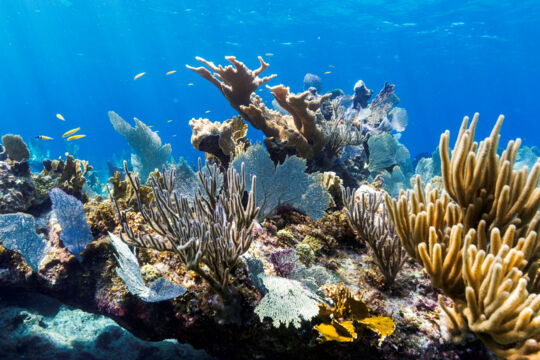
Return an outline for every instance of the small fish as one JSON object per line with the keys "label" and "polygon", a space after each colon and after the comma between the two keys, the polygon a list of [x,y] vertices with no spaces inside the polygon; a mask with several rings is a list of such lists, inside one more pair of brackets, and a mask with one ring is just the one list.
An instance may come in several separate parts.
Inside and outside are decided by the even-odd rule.
{"label": "small fish", "polygon": [[324,74],[330,74],[331,72],[332,71],[328,71],[324,72]]}
{"label": "small fish", "polygon": [[67,137],[75,133],[79,130],[80,130],[80,127],[76,127],[78,128],[75,128],[66,132],[62,135],[62,139],[63,138]]}
{"label": "small fish", "polygon": [[148,128],[152,128],[153,126],[154,125],[149,125]]}
{"label": "small fish", "polygon": [[190,86],[193,86],[195,84],[191,82],[186,85]]}
{"label": "small fish", "polygon": [[267,56],[274,56],[274,54],[269,52],[264,54]]}
{"label": "small fish", "polygon": [[170,123],[174,121],[173,120],[169,120],[166,122]]}
{"label": "small fish", "polygon": [[54,140],[53,138],[48,136],[43,135],[42,135],[35,136],[36,139],[46,141]]}
{"label": "small fish", "polygon": [[86,137],[86,135],[73,135],[75,136],[68,137],[67,140],[68,141],[70,141]]}
{"label": "small fish", "polygon": [[160,130],[157,130],[153,132],[157,134],[159,131]]}
{"label": "small fish", "polygon": [[166,74],[167,76],[175,73],[177,71],[175,70],[171,70],[173,71],[168,71]]}
{"label": "small fish", "polygon": [[329,65],[330,68],[335,68],[335,66],[333,65]]}
{"label": "small fish", "polygon": [[61,120],[64,121],[65,121],[65,119],[62,115],[58,113],[57,115],[56,113],[56,117]]}
{"label": "small fish", "polygon": [[173,133],[172,137],[176,137],[178,135],[174,134]]}
{"label": "small fish", "polygon": [[207,113],[207,114],[211,112],[211,110],[206,110],[205,113]]}
{"label": "small fish", "polygon": [[140,73],[134,76],[134,80],[136,80],[140,78],[141,77],[147,73],[145,72],[141,72],[143,73]]}

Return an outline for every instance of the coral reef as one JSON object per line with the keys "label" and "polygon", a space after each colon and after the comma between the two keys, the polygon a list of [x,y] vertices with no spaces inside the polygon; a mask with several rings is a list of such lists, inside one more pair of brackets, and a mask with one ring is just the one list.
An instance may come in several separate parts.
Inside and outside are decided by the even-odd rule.
{"label": "coral reef", "polygon": [[34,183],[30,176],[28,168],[24,166],[24,163],[8,160],[0,161],[0,214],[5,213],[11,213],[21,211],[25,211],[35,202],[35,192]]}
{"label": "coral reef", "polygon": [[[372,251],[377,265],[379,269],[384,276],[388,285],[393,283],[397,274],[403,265],[405,258],[405,254],[395,230],[392,222],[390,221],[388,211],[383,202],[383,195],[375,191],[369,192],[361,192],[359,201],[356,200],[356,193],[349,189],[344,193],[345,205],[349,221],[351,225],[363,240],[368,244]],[[378,213],[381,206],[382,210]]]}
{"label": "coral reef", "polygon": [[109,119],[114,128],[121,136],[125,138],[128,143],[135,153],[131,158],[131,163],[134,169],[138,174],[141,179],[145,182],[151,172],[157,169],[161,169],[165,164],[171,154],[171,147],[169,143],[162,146],[161,138],[146,125],[135,117],[135,127],[132,126],[113,111],[109,111]]}
{"label": "coral reef", "polygon": [[60,237],[64,246],[76,257],[80,260],[80,254],[92,239],[92,234],[86,219],[83,204],[73,196],[67,194],[58,188],[54,188],[49,193],[52,204],[52,208],[59,224],[61,228],[61,233]]}
{"label": "coral reef", "polygon": [[41,193],[40,197],[46,197],[43,193],[53,189],[47,187],[53,183],[50,178],[57,180],[55,186],[68,194],[74,196],[83,202],[88,201],[88,196],[83,190],[86,180],[85,176],[93,167],[89,165],[88,161],[76,159],[73,156],[66,153],[66,160],[65,161],[60,158],[54,161],[46,160],[43,163],[44,167],[40,175],[44,178],[40,183],[44,185],[39,188]]}
{"label": "coral reef", "polygon": [[161,251],[171,251],[179,254],[188,269],[194,271],[208,282],[226,301],[232,296],[228,276],[238,263],[240,255],[246,252],[253,240],[252,227],[259,210],[255,205],[255,177],[251,181],[251,186],[246,207],[242,206],[245,185],[243,165],[240,176],[232,167],[227,173],[228,184],[221,189],[217,186],[218,178],[216,166],[211,166],[208,170],[208,174],[199,170],[199,178],[204,190],[204,194],[199,190],[195,196],[193,208],[189,205],[188,199],[183,196],[172,196],[175,176],[174,169],[161,175],[161,179],[152,176],[149,181],[156,198],[148,207],[143,204],[139,195],[140,183],[138,178],[129,172],[125,163],[125,171],[135,192],[139,209],[147,225],[155,231],[157,236],[137,234],[130,228],[125,213],[118,208],[120,219],[127,238],[121,237],[122,240],[133,246]]}
{"label": "coral reef", "polygon": [[150,287],[146,286],[143,279],[137,258],[131,251],[127,245],[114,234],[109,233],[109,238],[115,250],[115,257],[119,266],[116,270],[117,274],[125,283],[130,293],[135,295],[147,302],[157,302],[172,299],[185,293],[186,289],[180,286],[175,285],[163,278],[158,278],[153,281]]}
{"label": "coral reef", "polygon": [[[274,166],[269,155],[259,143],[237,156],[230,166],[238,171],[244,168],[249,177],[256,176],[258,180],[255,196],[256,201],[260,208],[259,221],[275,212],[279,206],[290,206],[304,212],[309,216],[315,219],[321,218],[330,204],[330,195],[317,179],[318,174],[305,174],[306,167],[305,160],[295,156],[290,156],[281,164]],[[246,186],[252,185],[249,180]],[[292,182],[295,186],[291,187]]]}
{"label": "coral reef", "polygon": [[257,70],[250,70],[241,62],[234,57],[225,57],[235,66],[218,67],[203,58],[195,58],[216,73],[214,74],[204,67],[195,68],[190,66],[188,68],[198,73],[217,87],[235,110],[255,128],[260,130],[266,135],[265,144],[274,160],[283,160],[286,155],[297,154],[302,157],[309,159],[324,147],[326,140],[317,119],[321,102],[331,96],[315,97],[309,91],[299,94],[291,94],[288,88],[281,85],[269,87],[276,102],[291,115],[283,115],[278,112],[267,108],[260,97],[254,94],[258,87],[274,78],[277,75],[271,75],[260,79],[259,75],[269,66],[259,56],[260,66]]}
{"label": "coral reef", "polygon": [[28,214],[20,213],[10,214],[0,215],[0,235],[1,245],[7,249],[19,252],[24,258],[27,264],[36,272],[39,268],[39,264],[45,256],[47,249],[46,241],[36,233],[35,222],[34,217]]}
{"label": "coral reef", "polygon": [[9,158],[12,160],[20,162],[24,161],[28,161],[30,157],[30,153],[26,144],[20,135],[7,134],[3,135],[1,139]]}
{"label": "coral reef", "polygon": [[[142,340],[171,339],[205,349],[212,355],[223,359],[326,358],[405,359],[493,359],[489,346],[500,358],[536,358],[539,353],[540,246],[536,235],[540,227],[539,161],[530,171],[522,166],[534,157],[534,148],[520,154],[523,163],[517,164],[519,141],[513,143],[498,157],[496,151],[501,119],[488,139],[478,144],[473,140],[477,117],[469,128],[465,120],[452,153],[447,133],[441,138],[441,178],[436,175],[436,158],[417,167],[434,184],[447,190],[422,189],[418,179],[414,191],[383,203],[384,189],[392,196],[408,186],[413,169],[408,150],[398,141],[407,124],[407,115],[389,82],[370,103],[373,93],[362,80],[355,84],[352,96],[338,89],[320,95],[320,79],[306,76],[307,91],[295,95],[284,85],[268,86],[274,110],[269,109],[254,92],[275,76],[260,76],[269,65],[259,58],[260,67],[252,71],[233,57],[226,57],[232,65],[222,67],[197,57],[206,67],[190,68],[217,87],[240,116],[221,122],[192,118],[192,146],[206,153],[205,168],[200,160],[197,173],[184,159],[172,160],[170,144],[163,145],[157,132],[136,119],[134,128],[112,111],[108,114],[114,127],[132,147],[132,172],[115,154],[109,166],[111,187],[108,199],[99,177],[102,173],[70,155],[55,161],[43,160],[44,170],[33,175],[29,165],[45,155],[41,149],[16,160],[0,147],[0,210],[11,214],[0,215],[0,285],[2,294],[19,289],[46,294],[70,306],[110,318]],[[121,336],[112,328],[99,336],[99,346],[109,347],[120,338],[138,349],[125,349],[130,357],[169,356],[164,343],[157,344],[153,354],[136,351],[147,345]],[[246,137],[249,123],[264,134],[264,144],[251,144]],[[41,338],[32,343],[44,345],[43,323],[57,336],[55,327],[46,320],[30,328]],[[19,316],[8,325],[14,331],[21,331]],[[445,326],[439,328],[437,308],[442,311]],[[8,353],[32,354],[22,346]],[[51,357],[68,355],[50,350]],[[443,342],[444,335],[460,343]],[[77,347],[101,352],[81,343]],[[79,150],[72,142],[71,153]]]}
{"label": "coral reef", "polygon": [[466,331],[471,331],[483,341],[500,357],[516,359],[532,359],[540,357],[540,320],[536,279],[540,247],[537,234],[540,228],[540,190],[537,186],[540,175],[540,159],[530,170],[526,167],[519,170],[512,170],[521,140],[510,141],[501,155],[497,155],[499,134],[504,118],[500,116],[489,137],[479,143],[473,141],[479,114],[475,114],[470,124],[468,116],[464,118],[453,151],[449,149],[449,131],[443,134],[440,141],[441,169],[445,191],[422,189],[419,176],[414,191],[395,200],[387,197],[386,202],[400,238],[408,254],[424,266],[434,286],[439,288],[455,302],[453,307],[446,306],[442,298],[438,299],[446,315],[449,335],[456,340],[462,339]]}
{"label": "coral reef", "polygon": [[219,159],[221,164],[226,167],[236,154],[240,153],[248,143],[245,137],[247,134],[247,125],[239,115],[232,118],[234,119],[227,120],[222,123],[218,122],[211,123],[210,120],[201,118],[190,120],[189,124],[193,131],[191,142],[194,148],[210,154]]}

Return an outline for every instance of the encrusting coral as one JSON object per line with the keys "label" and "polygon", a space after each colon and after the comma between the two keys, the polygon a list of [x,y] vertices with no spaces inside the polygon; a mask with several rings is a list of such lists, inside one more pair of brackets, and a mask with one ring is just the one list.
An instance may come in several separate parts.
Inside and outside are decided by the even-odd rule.
{"label": "encrusting coral", "polygon": [[154,231],[156,235],[136,233],[129,226],[126,213],[117,208],[126,237],[120,236],[128,245],[162,251],[171,251],[177,253],[182,259],[188,270],[193,270],[210,284],[214,290],[222,296],[224,300],[230,300],[232,294],[229,282],[229,274],[239,263],[241,255],[247,251],[254,238],[252,231],[254,221],[260,209],[255,206],[255,177],[252,180],[246,206],[241,205],[245,187],[243,166],[240,176],[232,167],[227,172],[227,183],[221,190],[218,184],[218,171],[216,166],[210,166],[207,171],[199,171],[198,176],[204,190],[198,189],[192,207],[185,196],[177,196],[174,190],[175,170],[164,171],[161,177],[151,176],[149,182],[156,199],[147,206],[142,201],[139,192],[141,186],[138,177],[130,173],[124,163],[126,174],[136,194],[139,210],[147,226]]}
{"label": "encrusting coral", "polygon": [[512,359],[537,359],[540,355],[540,298],[535,280],[540,250],[538,235],[540,224],[538,209],[540,205],[540,190],[537,186],[540,176],[540,159],[530,170],[526,167],[519,170],[512,169],[521,140],[510,141],[500,157],[497,153],[500,129],[504,118],[500,116],[489,137],[479,143],[473,141],[479,114],[475,114],[470,125],[468,117],[464,118],[454,149],[450,152],[448,131],[441,136],[440,146],[442,176],[446,191],[431,190],[429,186],[423,191],[418,176],[414,192],[410,192],[408,198],[403,192],[397,201],[387,197],[386,202],[400,238],[408,254],[422,264],[430,276],[434,286],[442,289],[456,304],[452,309],[438,299],[446,314],[449,334],[458,341],[467,329],[473,332],[500,357]]}

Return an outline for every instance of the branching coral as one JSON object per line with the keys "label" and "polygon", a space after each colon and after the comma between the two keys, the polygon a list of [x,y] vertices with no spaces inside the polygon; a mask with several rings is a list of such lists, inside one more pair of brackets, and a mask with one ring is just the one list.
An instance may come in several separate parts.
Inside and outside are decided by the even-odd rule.
{"label": "branching coral", "polygon": [[499,118],[489,137],[479,143],[473,142],[478,116],[476,113],[470,125],[466,116],[463,122],[453,152],[449,148],[449,131],[442,135],[440,143],[442,176],[447,193],[427,188],[423,191],[418,177],[414,192],[407,197],[403,192],[398,200],[386,199],[396,229],[408,254],[424,265],[435,286],[440,288],[455,301],[454,309],[442,305],[449,321],[450,334],[457,339],[466,327],[483,340],[498,356],[519,359],[540,357],[540,305],[535,278],[540,250],[538,235],[540,224],[538,209],[540,205],[540,190],[537,186],[540,175],[540,160],[530,169],[512,170],[520,140],[510,141],[501,155],[496,155],[503,117]]}
{"label": "branching coral", "polygon": [[274,78],[277,75],[272,75],[261,78],[258,76],[269,66],[259,57],[261,66],[255,70],[250,70],[241,62],[234,57],[226,57],[234,66],[219,67],[204,59],[197,57],[196,59],[206,65],[214,74],[204,67],[187,67],[199,74],[216,86],[226,98],[234,109],[238,111],[243,117],[257,129],[261,130],[266,135],[265,144],[276,160],[283,160],[286,155],[296,154],[307,159],[313,158],[324,146],[327,142],[327,138],[322,129],[318,117],[322,118],[319,108],[322,102],[330,96],[314,96],[308,91],[298,94],[292,94],[287,87],[281,85],[269,87],[275,100],[291,115],[284,115],[278,112],[267,108],[260,97],[254,94],[258,87]]}
{"label": "branching coral", "polygon": [[[384,276],[388,285],[393,283],[397,274],[401,268],[405,260],[405,254],[402,247],[393,225],[389,218],[388,210],[384,207],[382,196],[374,192],[361,194],[359,201],[356,200],[356,193],[348,189],[343,195],[348,218],[350,224],[364,241],[368,244],[374,255],[376,265]],[[382,210],[379,215],[379,209],[382,204]]]}
{"label": "branching coral", "polygon": [[171,251],[177,253],[186,265],[187,269],[194,271],[204,279],[226,300],[231,297],[231,290],[229,286],[229,275],[238,263],[240,255],[246,252],[254,238],[252,231],[254,221],[260,209],[255,206],[255,177],[251,183],[251,189],[248,195],[246,207],[242,205],[245,187],[243,166],[240,176],[232,167],[227,172],[227,183],[222,189],[218,186],[219,176],[216,166],[210,166],[207,171],[199,171],[198,175],[202,186],[197,192],[192,206],[184,195],[178,196],[174,190],[175,170],[163,172],[160,177],[151,176],[148,182],[154,193],[155,200],[148,206],[143,203],[139,194],[141,185],[138,177],[129,172],[124,162],[125,171],[137,197],[138,206],[147,226],[151,228],[155,234],[138,232],[138,235],[129,227],[126,213],[117,208],[127,238],[121,237],[128,245],[162,251]]}

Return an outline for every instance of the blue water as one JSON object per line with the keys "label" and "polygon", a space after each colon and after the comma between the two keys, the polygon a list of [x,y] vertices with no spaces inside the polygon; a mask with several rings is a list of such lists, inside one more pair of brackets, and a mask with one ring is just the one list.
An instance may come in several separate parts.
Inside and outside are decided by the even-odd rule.
{"label": "blue water", "polygon": [[[37,135],[53,136],[57,140],[44,144],[55,158],[66,151],[66,142],[59,139],[63,132],[78,126],[87,137],[77,141],[79,158],[88,159],[99,168],[114,154],[130,154],[126,141],[113,130],[107,116],[107,110],[114,110],[126,119],[137,117],[158,130],[163,141],[171,143],[174,157],[184,156],[191,161],[202,155],[191,148],[188,121],[193,117],[208,117],[221,122],[235,114],[221,94],[209,83],[185,68],[185,64],[197,65],[194,56],[201,56],[218,64],[225,64],[224,55],[234,55],[252,68],[258,66],[257,55],[274,54],[263,58],[271,64],[266,74],[279,74],[270,84],[285,83],[294,91],[301,91],[304,73],[311,72],[322,76],[324,91],[340,87],[351,94],[354,82],[361,79],[377,93],[386,81],[396,84],[396,92],[409,115],[409,125],[401,140],[414,154],[435,149],[442,130],[451,129],[455,135],[463,115],[481,112],[479,135],[486,135],[500,112],[508,118],[502,130],[504,140],[521,136],[526,145],[540,145],[537,85],[540,81],[540,2],[536,1],[260,1],[188,1],[154,0],[150,1],[0,0],[0,133],[19,133],[27,140]],[[268,105],[271,97],[265,88],[263,97]],[[59,112],[67,119],[63,123],[54,116]],[[142,71],[147,74],[134,82],[133,77]],[[261,138],[257,130],[251,130],[251,138]],[[174,75],[164,76],[169,70],[178,70]]]}

